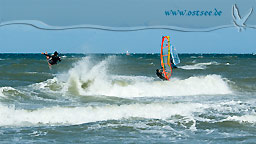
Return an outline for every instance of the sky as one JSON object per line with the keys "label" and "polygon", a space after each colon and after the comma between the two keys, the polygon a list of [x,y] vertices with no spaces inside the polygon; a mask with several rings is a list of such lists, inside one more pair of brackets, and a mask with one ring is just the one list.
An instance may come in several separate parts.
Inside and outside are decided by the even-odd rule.
{"label": "sky", "polygon": [[[35,53],[60,51],[58,52],[62,53],[124,53],[128,51],[131,53],[159,53],[160,49],[162,36],[170,36],[172,45],[175,46],[179,53],[256,53],[256,14],[254,9],[245,22],[248,27],[240,31],[234,24],[234,6],[235,4],[242,19],[256,4],[255,0],[242,1],[238,0],[231,0],[227,1],[219,0],[177,0],[125,0],[127,1],[113,0],[104,1],[98,0],[93,1],[85,0],[75,0],[71,1],[55,0],[28,0],[24,1],[8,0],[9,1],[0,0],[0,53]],[[19,22],[32,23],[37,26],[49,28],[56,27],[69,27],[89,25],[92,27],[96,27],[100,26],[112,28],[121,28],[152,27],[156,26],[160,29],[147,29],[136,31],[128,31],[124,32],[85,28],[65,30],[46,30],[38,29],[32,26],[19,24],[5,25],[7,23],[14,23]],[[206,29],[221,28],[208,32],[186,32],[163,29],[161,27],[196,30],[202,31]],[[166,16],[165,11],[186,11],[189,15],[185,16],[177,15]],[[215,10],[222,13],[216,16],[207,14],[196,16],[188,13],[198,11],[203,13],[207,11],[215,13]]]}
{"label": "sky", "polygon": [[[58,26],[83,25],[84,24],[105,26],[112,27],[125,27],[165,25],[166,26],[172,26],[188,28],[203,28],[216,27],[226,25],[233,25],[232,7],[236,4],[240,14],[243,17],[248,13],[250,9],[256,7],[256,0],[179,0],[0,0],[0,20],[4,22],[16,20],[36,20],[41,21],[49,25]],[[253,12],[245,23],[249,25],[256,25],[256,12]],[[165,11],[176,11],[174,12],[182,11],[189,15],[166,15]],[[192,15],[193,11],[199,11],[200,15]],[[219,15],[215,15],[216,10],[217,11],[222,13]],[[212,12],[211,16],[206,13]]]}
{"label": "sky", "polygon": [[32,53],[51,52],[58,51],[62,53],[124,53],[128,51],[131,53],[160,53],[161,40],[162,36],[170,35],[171,42],[176,48],[179,53],[256,53],[256,43],[255,39],[256,35],[256,30],[248,28],[240,32],[236,27],[225,28],[209,32],[182,32],[170,30],[157,29],[151,30],[146,30],[127,32],[117,32],[101,30],[89,29],[61,30],[49,30],[51,31],[37,29],[33,27],[24,25],[12,25],[0,27],[0,53]]}

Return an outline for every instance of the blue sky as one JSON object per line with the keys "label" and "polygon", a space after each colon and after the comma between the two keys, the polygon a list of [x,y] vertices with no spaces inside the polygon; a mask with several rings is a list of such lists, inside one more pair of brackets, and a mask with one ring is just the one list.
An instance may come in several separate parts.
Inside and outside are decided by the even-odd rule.
{"label": "blue sky", "polygon": [[[16,20],[36,20],[41,21],[49,25],[56,26],[84,25],[84,24],[105,26],[112,27],[125,27],[148,26],[173,26],[187,28],[209,28],[227,25],[233,25],[232,6],[236,4],[242,17],[247,14],[250,9],[256,6],[255,0],[181,0],[0,0],[0,21],[6,22]],[[220,16],[214,16],[214,14],[210,16],[166,16],[165,11],[192,11],[190,12],[197,11],[204,12],[206,11],[215,13],[215,9],[222,12]],[[256,25],[256,14],[254,11],[246,22],[247,25]]]}
{"label": "blue sky", "polygon": [[56,50],[62,53],[123,53],[127,51],[134,53],[159,53],[160,49],[161,39],[162,35],[167,35],[171,36],[171,42],[177,49],[179,53],[256,53],[256,43],[255,39],[256,35],[256,30],[248,28],[242,32],[238,32],[238,29],[234,27],[217,30],[210,32],[180,32],[169,30],[156,29],[154,30],[145,30],[129,32],[118,32],[89,29],[81,29],[57,31],[40,30],[33,27],[22,25],[12,25],[8,26],[0,27],[0,53],[40,53],[45,51],[52,52]]}
{"label": "blue sky", "polygon": [[[61,0],[29,0],[23,1],[10,0],[6,1],[0,1],[0,53],[37,53],[58,51],[62,53],[123,53],[127,51],[134,53],[159,53],[162,36],[169,35],[171,38],[171,42],[176,48],[179,53],[256,53],[255,45],[256,29],[248,28],[240,32],[233,25],[232,8],[236,4],[239,12],[242,17],[248,13],[250,9],[256,6],[255,0],[242,1],[232,0],[228,1],[218,0],[207,1],[203,0],[139,0],[128,0],[124,1],[116,0],[110,0],[106,1],[96,0],[92,1],[86,0],[65,1]],[[34,21],[38,27],[65,26],[89,25],[96,26],[104,26],[114,28],[127,28],[155,26],[161,27],[161,26],[191,29],[211,29],[217,27],[229,26],[229,28],[225,28],[209,32],[181,32],[177,31],[160,29],[135,31],[131,32],[117,32],[92,29],[52,30],[42,30],[26,25],[13,25],[3,26],[4,22],[11,23],[11,21],[26,21]],[[210,11],[216,9],[223,13],[219,16],[165,16],[165,10],[182,11]],[[248,26],[256,28],[255,9],[245,23]]]}

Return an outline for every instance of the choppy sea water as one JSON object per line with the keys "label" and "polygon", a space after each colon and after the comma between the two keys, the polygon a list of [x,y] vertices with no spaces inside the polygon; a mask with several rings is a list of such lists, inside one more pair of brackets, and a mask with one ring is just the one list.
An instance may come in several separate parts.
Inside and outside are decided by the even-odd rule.
{"label": "choppy sea water", "polygon": [[180,143],[256,143],[256,125],[256,74],[256,55],[222,55],[206,54],[202,55],[192,54],[180,54],[181,64],[174,71],[170,81],[161,81],[155,74],[155,70],[160,67],[159,54],[133,54],[128,56],[119,54],[96,54],[92,55],[72,54],[63,54],[61,63],[49,69],[45,57],[39,54],[0,54],[0,143],[46,143],[50,142],[61,143],[167,143],[175,142]]}

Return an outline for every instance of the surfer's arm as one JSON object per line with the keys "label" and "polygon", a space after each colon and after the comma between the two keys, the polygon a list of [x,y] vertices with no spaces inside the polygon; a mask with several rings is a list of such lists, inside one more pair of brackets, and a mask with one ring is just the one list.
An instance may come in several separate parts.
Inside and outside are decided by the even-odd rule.
{"label": "surfer's arm", "polygon": [[45,53],[41,53],[44,55],[49,57],[53,57],[50,55]]}

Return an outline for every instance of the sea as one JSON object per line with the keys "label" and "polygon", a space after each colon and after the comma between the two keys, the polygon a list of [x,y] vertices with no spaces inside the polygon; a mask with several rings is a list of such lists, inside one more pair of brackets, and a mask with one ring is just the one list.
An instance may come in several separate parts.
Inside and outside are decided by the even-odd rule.
{"label": "sea", "polygon": [[50,69],[44,56],[40,54],[15,54],[1,53],[0,58],[0,143],[100,143],[213,143],[231,144],[238,143],[256,143],[256,56],[252,54],[179,54],[181,62],[173,72],[170,81],[163,81],[156,76],[156,69],[160,68],[160,54],[60,54],[62,61]]}

